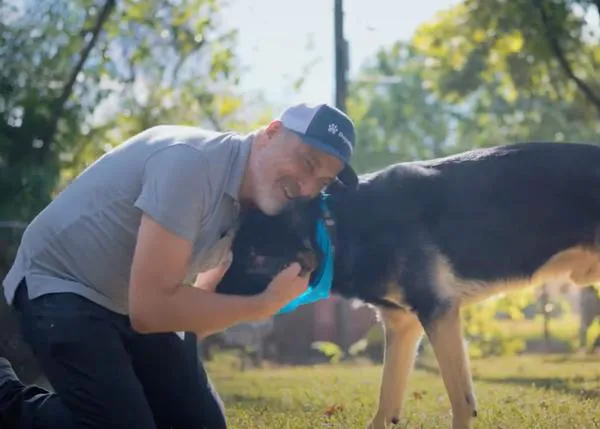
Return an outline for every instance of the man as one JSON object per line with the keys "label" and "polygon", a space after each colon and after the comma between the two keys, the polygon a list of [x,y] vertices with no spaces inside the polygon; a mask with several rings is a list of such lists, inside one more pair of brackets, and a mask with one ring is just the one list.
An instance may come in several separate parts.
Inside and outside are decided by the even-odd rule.
{"label": "man", "polygon": [[[0,426],[24,428],[205,428],[218,429],[227,427],[222,407],[196,355],[196,336],[202,337],[238,323],[270,317],[307,288],[308,276],[300,276],[297,263],[281,272],[260,296],[229,296],[212,293],[228,267],[231,243],[237,222],[246,207],[253,205],[269,215],[278,214],[295,198],[313,198],[335,178],[353,187],[358,179],[349,164],[356,134],[350,118],[331,106],[299,104],[286,110],[279,119],[248,135],[211,132],[192,127],[158,126],[136,135],[95,162],[34,219],[25,232],[16,259],[3,284],[6,299],[17,311],[23,334],[57,394],[49,393],[35,386],[22,386],[6,359],[0,361]],[[186,332],[184,341],[176,334]]]}

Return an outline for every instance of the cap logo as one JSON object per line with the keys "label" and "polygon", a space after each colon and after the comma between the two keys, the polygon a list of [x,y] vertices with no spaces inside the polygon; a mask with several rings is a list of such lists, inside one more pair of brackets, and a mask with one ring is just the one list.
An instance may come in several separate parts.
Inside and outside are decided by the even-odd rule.
{"label": "cap logo", "polygon": [[349,140],[343,133],[339,131],[339,129],[337,125],[333,123],[330,123],[328,127],[328,132],[334,135],[336,135],[340,137],[345,143],[351,147],[352,147],[352,143]]}

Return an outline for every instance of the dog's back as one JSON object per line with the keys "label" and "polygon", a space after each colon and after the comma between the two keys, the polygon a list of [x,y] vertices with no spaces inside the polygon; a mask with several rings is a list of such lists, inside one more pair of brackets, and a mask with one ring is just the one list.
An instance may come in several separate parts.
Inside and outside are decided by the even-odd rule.
{"label": "dog's back", "polygon": [[471,153],[429,163],[440,174],[431,186],[438,188],[432,193],[440,199],[435,206],[438,211],[436,216],[432,216],[427,228],[444,262],[450,265],[438,267],[447,276],[449,268],[455,278],[477,281],[481,286],[486,282],[501,287],[511,286],[502,282],[540,282],[552,276],[569,275],[575,283],[586,284],[600,278],[600,260],[597,253],[598,227],[600,223],[600,147],[582,144],[529,143],[513,145],[477,153]]}
{"label": "dog's back", "polygon": [[440,159],[397,164],[365,177],[357,192],[332,194],[330,203],[338,224],[338,249],[335,290],[347,296],[355,296],[377,304],[391,301],[414,308],[420,305],[428,305],[440,298],[481,298],[507,288],[520,287],[555,276],[570,275],[573,281],[584,284],[600,276],[600,261],[597,254],[597,229],[600,224],[600,147],[586,144],[526,143],[472,151]]}

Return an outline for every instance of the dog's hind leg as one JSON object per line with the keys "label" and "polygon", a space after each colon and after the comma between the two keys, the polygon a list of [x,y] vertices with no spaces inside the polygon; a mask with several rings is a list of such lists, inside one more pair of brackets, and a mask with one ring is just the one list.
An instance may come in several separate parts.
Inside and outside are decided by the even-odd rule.
{"label": "dog's hind leg", "polygon": [[418,345],[423,333],[423,328],[416,314],[402,310],[379,309],[384,323],[385,335],[384,365],[380,387],[380,394],[378,408],[375,415],[367,427],[370,429],[386,429],[399,421],[406,390],[408,378],[413,368]]}
{"label": "dog's hind leg", "polygon": [[473,388],[469,361],[462,334],[459,304],[455,303],[447,307],[438,309],[433,318],[427,318],[423,322],[424,328],[435,354],[444,384],[447,390],[452,409],[453,416],[452,429],[471,429],[473,417],[477,416],[476,401]]}

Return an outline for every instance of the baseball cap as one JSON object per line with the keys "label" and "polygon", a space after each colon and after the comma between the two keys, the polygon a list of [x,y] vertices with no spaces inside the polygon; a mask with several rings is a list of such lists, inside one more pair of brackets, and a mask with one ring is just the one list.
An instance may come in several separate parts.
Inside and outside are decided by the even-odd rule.
{"label": "baseball cap", "polygon": [[340,182],[349,187],[355,187],[358,183],[358,177],[350,163],[355,145],[355,128],[351,119],[342,111],[326,103],[310,105],[306,103],[302,103],[290,107],[284,110],[279,119],[284,127],[300,136],[303,142],[338,158],[344,163],[344,167],[337,177]]}

